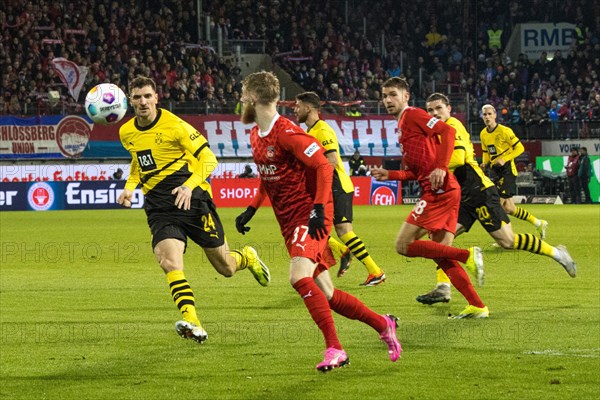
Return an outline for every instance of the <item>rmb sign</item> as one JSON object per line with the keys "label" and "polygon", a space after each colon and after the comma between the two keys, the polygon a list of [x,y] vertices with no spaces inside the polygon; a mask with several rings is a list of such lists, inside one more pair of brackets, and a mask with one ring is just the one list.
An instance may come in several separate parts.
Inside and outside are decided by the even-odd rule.
{"label": "rmb sign", "polygon": [[529,59],[532,63],[539,58],[543,51],[547,52],[548,57],[552,58],[555,51],[558,50],[566,54],[570,49],[572,43],[578,41],[576,26],[569,23],[559,23],[555,24],[549,23],[529,23],[525,24],[521,24],[521,52],[527,55]]}

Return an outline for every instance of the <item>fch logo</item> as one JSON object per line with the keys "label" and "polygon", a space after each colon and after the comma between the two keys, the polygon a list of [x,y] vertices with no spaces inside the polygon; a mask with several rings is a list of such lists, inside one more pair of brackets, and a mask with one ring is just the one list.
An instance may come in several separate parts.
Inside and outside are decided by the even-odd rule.
{"label": "fch logo", "polygon": [[39,182],[34,184],[29,188],[27,197],[29,205],[33,210],[40,211],[44,211],[50,209],[53,205],[55,196],[53,190],[49,184],[43,182]]}
{"label": "fch logo", "polygon": [[396,204],[396,194],[392,188],[387,186],[379,186],[372,191],[371,198],[371,205],[392,205]]}

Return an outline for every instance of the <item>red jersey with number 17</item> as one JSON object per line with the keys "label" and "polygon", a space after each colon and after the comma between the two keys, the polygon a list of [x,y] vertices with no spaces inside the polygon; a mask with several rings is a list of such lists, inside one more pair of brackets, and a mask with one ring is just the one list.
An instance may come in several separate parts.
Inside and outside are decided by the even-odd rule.
{"label": "red jersey with number 17", "polygon": [[[265,132],[260,132],[257,124],[253,127],[250,134],[250,141],[254,160],[261,179],[261,184],[269,198],[284,237],[289,237],[297,226],[307,224],[314,203],[317,190],[316,169],[324,165],[328,168],[328,162],[323,153],[323,149],[314,137],[307,134],[299,127],[286,118],[276,115],[272,122],[269,130]],[[329,192],[324,202],[326,223],[332,218],[333,206],[330,180],[328,188]]]}
{"label": "red jersey with number 17", "polygon": [[[438,135],[450,129],[454,132],[454,129],[440,120],[431,116],[421,109],[413,107],[407,107],[403,112],[398,124],[400,135],[399,141],[402,147],[402,161],[404,168],[414,173],[418,180],[423,192],[431,192],[431,186],[428,176],[434,169],[439,167],[447,169],[451,153],[448,153],[448,159],[445,165],[436,165],[438,161],[438,153],[441,149],[441,143]],[[458,189],[459,186],[453,174],[447,173],[444,184],[441,188],[443,192],[453,189]],[[452,141],[451,147],[453,150],[454,145]],[[451,140],[454,141],[454,133]]]}

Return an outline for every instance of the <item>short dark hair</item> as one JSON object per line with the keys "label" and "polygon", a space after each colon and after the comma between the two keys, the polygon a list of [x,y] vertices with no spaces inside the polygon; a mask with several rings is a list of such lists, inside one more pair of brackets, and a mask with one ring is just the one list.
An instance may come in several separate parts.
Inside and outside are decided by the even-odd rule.
{"label": "short dark hair", "polygon": [[152,87],[152,88],[156,93],[156,84],[153,79],[150,78],[145,76],[139,75],[138,74],[129,84],[129,94],[134,89],[138,88],[142,88],[148,86]]}
{"label": "short dark hair", "polygon": [[382,88],[395,87],[401,89],[405,89],[407,92],[410,91],[410,86],[405,78],[397,77],[393,77],[388,79],[382,84]]}
{"label": "short dark hair", "polygon": [[586,153],[587,151],[587,147],[583,146],[581,147],[580,148],[580,149],[585,151]]}
{"label": "short dark hair", "polygon": [[310,105],[319,111],[320,107],[320,98],[317,93],[309,91],[310,92],[304,92],[299,94],[295,97],[297,101],[301,101]]}
{"label": "short dark hair", "polygon": [[438,100],[441,100],[445,105],[449,105],[450,103],[449,98],[445,95],[441,93],[438,92],[430,94],[426,100],[426,103]]}

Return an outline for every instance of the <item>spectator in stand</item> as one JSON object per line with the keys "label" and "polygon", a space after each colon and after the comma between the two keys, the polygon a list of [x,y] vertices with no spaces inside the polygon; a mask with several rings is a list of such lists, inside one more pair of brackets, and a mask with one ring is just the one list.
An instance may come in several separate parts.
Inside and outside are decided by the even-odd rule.
{"label": "spectator in stand", "polygon": [[434,48],[443,41],[445,40],[444,36],[439,33],[436,25],[431,25],[429,32],[425,35],[426,45],[429,48]]}
{"label": "spectator in stand", "polygon": [[555,100],[551,102],[550,110],[548,112],[548,120],[550,121],[551,125],[552,137],[556,137],[555,136],[558,130],[558,119],[559,121],[558,106],[556,100]]}
{"label": "spectator in stand", "polygon": [[112,178],[115,180],[121,180],[124,172],[121,168],[118,168],[116,172],[114,174],[113,172]]}
{"label": "spectator in stand", "polygon": [[579,150],[580,155],[578,175],[581,187],[582,187],[585,197],[585,203],[590,204],[592,203],[589,187],[590,180],[593,175],[593,172],[590,159],[586,147],[581,147]]}
{"label": "spectator in stand", "polygon": [[349,165],[351,174],[351,176],[356,176],[360,175],[359,170],[361,166],[365,166],[365,162],[358,149],[356,149],[349,161]]}
{"label": "spectator in stand", "polygon": [[496,22],[494,21],[486,32],[488,37],[488,47],[491,49],[495,48],[499,50],[503,48],[502,43],[502,39],[503,29],[499,28]]}
{"label": "spectator in stand", "polygon": [[368,175],[367,171],[368,173],[367,167],[364,165],[360,165],[357,172],[355,176],[366,176]]}
{"label": "spectator in stand", "polygon": [[252,167],[248,164],[246,164],[242,173],[238,175],[238,178],[255,178],[257,175],[253,172]]}
{"label": "spectator in stand", "polygon": [[570,192],[570,196],[571,204],[581,204],[581,192],[579,176],[578,175],[580,164],[579,157],[580,159],[579,153],[577,148],[572,148],[571,153],[567,160],[567,163],[565,167],[569,185]]}

